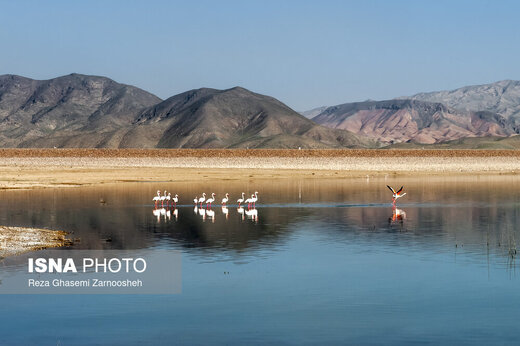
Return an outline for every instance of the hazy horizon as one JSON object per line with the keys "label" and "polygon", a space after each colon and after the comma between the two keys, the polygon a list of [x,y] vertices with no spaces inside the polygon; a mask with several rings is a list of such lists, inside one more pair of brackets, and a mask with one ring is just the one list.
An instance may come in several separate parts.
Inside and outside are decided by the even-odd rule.
{"label": "hazy horizon", "polygon": [[0,0],[3,10],[0,14],[0,36],[5,47],[0,58],[0,74],[15,74],[36,79],[48,79],[72,73],[106,76],[120,83],[131,84],[155,94],[163,99],[187,90],[203,87],[222,89],[241,86],[255,92],[275,97],[297,111],[303,111],[322,106],[373,99],[382,100],[423,92],[455,89],[463,86],[485,84],[507,79],[520,80],[520,68],[516,61],[520,48],[516,45],[520,32],[515,23],[520,4],[510,1],[495,3],[486,1],[428,2],[400,1],[327,1],[245,2],[235,1],[186,3],[161,1],[41,3],[36,1],[14,2]]}

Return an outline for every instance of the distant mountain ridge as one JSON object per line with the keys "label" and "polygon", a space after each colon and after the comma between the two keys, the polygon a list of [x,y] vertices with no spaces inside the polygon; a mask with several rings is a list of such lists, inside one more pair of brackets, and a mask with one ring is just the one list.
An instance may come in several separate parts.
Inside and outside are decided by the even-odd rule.
{"label": "distant mountain ridge", "polygon": [[489,84],[469,86],[449,91],[422,93],[407,97],[400,97],[392,100],[378,101],[371,101],[348,103],[327,108],[311,119],[327,127],[343,129],[387,143],[411,142],[429,144],[455,140],[460,138],[493,136],[506,137],[520,133],[520,81],[505,80]]}
{"label": "distant mountain ridge", "polygon": [[455,90],[419,93],[409,97],[401,97],[401,98],[443,103],[450,107],[461,110],[483,111],[487,111],[499,114],[518,123],[520,122],[520,81],[510,80],[502,80],[494,83],[462,87]]}
{"label": "distant mountain ridge", "polygon": [[306,111],[304,111],[300,112],[300,114],[309,119],[311,119],[321,113],[327,108],[329,108],[326,106],[322,106]]}
{"label": "distant mountain ridge", "polygon": [[325,126],[347,130],[360,135],[376,139],[385,143],[393,143],[413,141],[419,143],[437,143],[465,137],[500,136],[510,136],[517,132],[515,125],[510,121],[495,113],[487,112],[460,111],[440,103],[427,102],[418,100],[400,99],[398,100],[374,101],[351,103],[330,107],[312,119],[314,121]]}
{"label": "distant mountain ridge", "polygon": [[87,147],[110,148],[229,148],[237,147],[264,148],[316,148],[371,147],[377,146],[376,141],[359,137],[347,131],[330,129],[318,125],[302,116],[274,98],[254,93],[239,87],[223,90],[205,88],[193,90],[163,100],[152,94],[135,87],[118,83],[106,77],[73,74],[48,80],[35,80],[13,75],[0,75],[0,147]]}

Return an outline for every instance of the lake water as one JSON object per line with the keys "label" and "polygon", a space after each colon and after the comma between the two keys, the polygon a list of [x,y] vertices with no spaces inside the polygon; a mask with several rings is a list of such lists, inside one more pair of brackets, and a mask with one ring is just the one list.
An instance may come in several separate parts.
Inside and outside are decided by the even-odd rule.
{"label": "lake water", "polygon": [[[74,232],[72,237],[82,239],[73,249],[173,249],[182,251],[182,294],[172,295],[0,295],[0,344],[202,344],[210,342],[217,344],[338,344],[518,344],[520,321],[520,276],[517,270],[516,245],[520,237],[520,178],[512,176],[465,177],[461,176],[332,180],[323,179],[258,181],[224,181],[195,184],[181,183],[157,183],[111,185],[87,188],[25,191],[4,191],[0,193],[0,225],[43,227]],[[250,193],[259,190],[259,201],[254,212],[238,212],[235,204],[228,206],[227,217],[219,205],[212,206],[213,214],[194,209],[192,200],[202,192],[216,192],[218,202],[227,191],[235,201],[242,191]],[[157,189],[179,193],[181,200],[177,210],[155,210],[151,200]],[[403,188],[407,193],[393,210],[386,184]],[[4,269],[16,261],[15,257],[0,262]]]}

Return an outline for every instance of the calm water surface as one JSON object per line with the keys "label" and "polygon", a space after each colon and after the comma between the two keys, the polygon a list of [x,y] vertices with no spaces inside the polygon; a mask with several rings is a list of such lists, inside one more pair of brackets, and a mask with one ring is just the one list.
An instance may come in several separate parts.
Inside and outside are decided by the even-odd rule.
{"label": "calm water surface", "polygon": [[[5,191],[0,193],[0,225],[45,227],[70,231],[81,240],[73,249],[138,249],[149,248],[182,250],[183,260],[183,293],[178,295],[85,295],[0,295],[0,344],[200,344],[204,343],[233,344],[277,343],[286,344],[331,344],[338,343],[371,344],[443,343],[448,344],[517,344],[520,324],[520,273],[517,269],[516,245],[520,237],[520,178],[506,177],[452,177],[331,180],[225,181],[204,184],[168,183],[125,184],[91,188],[26,191]],[[203,192],[216,192],[218,202],[227,191],[235,201],[242,191],[250,193],[260,191],[256,212],[243,214],[230,204],[226,214],[218,204],[212,207],[213,214],[193,209],[192,200]],[[155,210],[151,200],[157,189],[165,189],[182,196],[177,210]],[[393,211],[387,185],[404,186],[407,194]],[[0,262],[4,269],[17,264],[15,256]]]}

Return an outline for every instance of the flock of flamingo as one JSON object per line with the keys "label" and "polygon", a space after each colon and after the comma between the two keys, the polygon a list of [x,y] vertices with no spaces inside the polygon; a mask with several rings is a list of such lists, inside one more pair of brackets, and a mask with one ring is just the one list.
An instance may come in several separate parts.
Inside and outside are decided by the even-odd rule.
{"label": "flock of flamingo", "polygon": [[[166,189],[162,196],[160,190],[158,190],[157,195],[153,197],[152,201],[155,203],[155,207],[157,208],[160,201],[163,208],[166,201],[166,207],[170,207],[170,202],[172,203],[171,205],[176,207],[179,200],[178,194],[171,198],[171,193],[167,193]],[[206,199],[206,193],[202,193],[202,196],[199,198],[196,196],[193,201],[196,207],[199,204],[201,209],[203,204],[205,204],[207,208],[211,208],[212,204],[214,203],[216,198],[216,194],[212,192],[211,197]],[[245,194],[243,191],[241,197],[237,201],[239,208],[243,204],[247,204],[249,210],[251,207],[256,208],[256,203],[258,200],[258,193],[257,191],[249,197],[251,198],[245,199]],[[222,206],[226,206],[230,199],[229,195],[227,192],[221,202]]]}
{"label": "flock of flamingo", "polygon": [[[155,205],[155,209],[153,213],[157,218],[158,222],[164,215],[165,219],[171,220],[171,211],[165,208],[175,207],[173,214],[176,220],[178,219],[177,203],[179,202],[179,197],[177,193],[173,198],[172,195],[165,190],[162,196],[159,189],[156,196],[154,196],[152,200]],[[249,198],[245,198],[246,194],[242,191],[241,198],[237,199],[237,211],[244,221],[246,216],[250,219],[256,222],[258,221],[258,212],[256,209],[256,203],[258,200],[258,190]],[[211,197],[206,199],[206,193],[202,193],[201,197],[196,196],[193,200],[194,204],[194,213],[200,215],[203,220],[210,219],[214,222],[215,218],[215,212],[211,209],[216,200],[216,194],[212,192]],[[230,198],[229,193],[225,193],[225,197],[221,201],[221,210],[227,220],[229,216],[229,211],[227,207]],[[242,207],[247,203],[247,210]],[[158,210],[159,202],[161,207]]]}
{"label": "flock of flamingo", "polygon": [[170,206],[170,202],[174,202],[172,204],[176,205],[179,200],[177,193],[172,199],[171,194],[171,193],[166,194],[167,192],[165,189],[164,194],[162,197],[159,189],[156,196],[152,198],[154,199],[152,200],[155,204],[156,209],[157,207],[159,202],[161,203],[161,207],[164,207],[164,203],[166,200],[166,204],[168,208]]}
{"label": "flock of flamingo", "polygon": [[[166,202],[166,208],[175,207],[173,214],[176,220],[178,217],[177,203],[179,202],[179,197],[176,193],[174,197],[165,190],[162,196],[159,189],[156,196],[152,200],[155,204],[154,214],[160,222],[161,215],[168,219],[171,219],[171,210],[163,208]],[[242,191],[241,198],[237,199],[237,211],[242,217],[243,221],[246,216],[256,222],[258,221],[258,213],[256,209],[256,203],[258,200],[258,190],[249,198],[245,198],[246,194]],[[216,200],[216,194],[212,192],[210,197],[206,199],[206,193],[202,193],[201,197],[196,196],[193,200],[194,206],[194,213],[200,215],[204,221],[209,217],[214,223],[215,217],[215,213],[211,208]],[[392,221],[401,221],[406,218],[406,214],[400,209],[396,208],[396,204],[398,199],[406,195],[403,191],[403,186],[397,191],[388,185],[387,186],[392,193],[392,200],[393,212]],[[225,193],[225,197],[221,201],[222,214],[224,214],[227,220],[229,212],[227,206],[230,199],[229,193]],[[247,204],[247,211],[241,206]],[[162,209],[157,209],[160,202]],[[206,208],[202,207],[204,203]]]}

